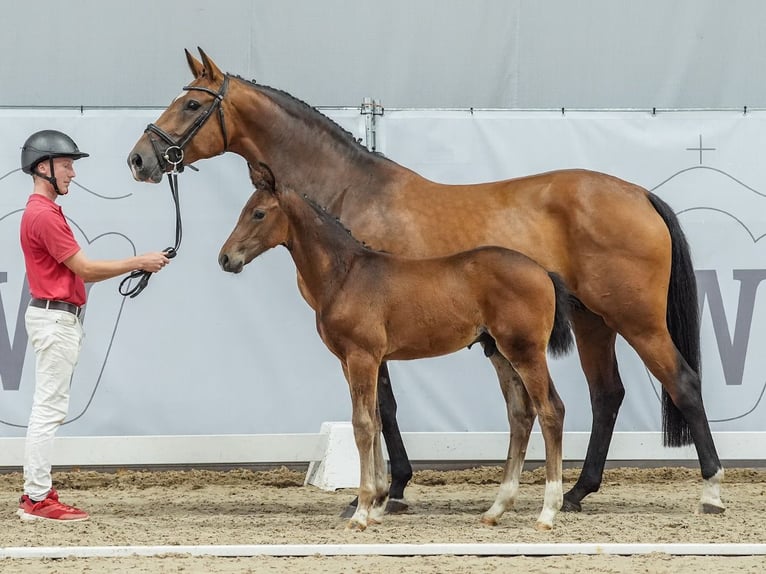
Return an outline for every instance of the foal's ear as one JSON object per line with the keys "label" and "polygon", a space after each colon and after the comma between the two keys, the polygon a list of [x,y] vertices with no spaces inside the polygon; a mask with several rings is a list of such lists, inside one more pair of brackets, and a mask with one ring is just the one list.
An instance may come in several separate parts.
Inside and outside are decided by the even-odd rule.
{"label": "foal's ear", "polygon": [[204,72],[204,68],[201,62],[194,57],[189,51],[185,49],[185,52],[188,65],[191,71],[195,78],[199,78]]}
{"label": "foal's ear", "polygon": [[252,185],[257,189],[266,191],[271,194],[275,194],[275,179],[271,170],[266,164],[259,162],[257,167],[248,162],[249,173]]}
{"label": "foal's ear", "polygon": [[202,59],[205,74],[211,82],[216,82],[222,80],[223,74],[219,68],[216,65],[206,54],[202,49],[198,47],[198,50]]}

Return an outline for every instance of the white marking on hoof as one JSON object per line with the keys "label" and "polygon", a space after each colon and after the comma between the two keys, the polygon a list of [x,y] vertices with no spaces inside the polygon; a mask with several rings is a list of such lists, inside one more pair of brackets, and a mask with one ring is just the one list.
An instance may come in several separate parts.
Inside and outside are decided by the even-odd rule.
{"label": "white marking on hoof", "polygon": [[355,531],[362,532],[366,529],[366,525],[364,525],[352,519],[348,523],[346,527],[346,530],[351,531]]}
{"label": "white marking on hoof", "polygon": [[368,520],[368,524],[379,524],[382,522],[385,511],[386,506],[385,505],[374,506],[371,510],[369,514]]}
{"label": "white marking on hoof", "polygon": [[724,475],[724,469],[722,468],[710,478],[703,481],[703,490],[699,506],[699,512],[707,514],[719,514],[725,512],[725,507],[720,498],[720,490]]}
{"label": "white marking on hoof", "polygon": [[497,525],[501,516],[503,515],[506,509],[506,505],[496,500],[490,508],[483,515],[481,521],[486,524]]}
{"label": "white marking on hoof", "polygon": [[519,488],[519,482],[515,480],[508,483],[502,483],[499,488],[496,498],[492,505],[483,515],[481,519],[482,523],[493,526],[497,525],[501,516],[509,509],[513,507]]}
{"label": "white marking on hoof", "polygon": [[556,481],[550,481],[546,483],[544,498],[543,508],[537,522],[536,527],[539,530],[549,530],[553,528],[553,522],[555,517],[563,503],[563,485],[561,480]]}
{"label": "white marking on hoof", "polygon": [[549,531],[553,529],[553,528],[552,524],[543,523],[538,520],[538,521],[535,526],[535,529],[539,531]]}
{"label": "white marking on hoof", "polygon": [[357,507],[357,510],[353,516],[347,524],[346,529],[347,530],[363,531],[367,528],[368,518],[368,512]]}

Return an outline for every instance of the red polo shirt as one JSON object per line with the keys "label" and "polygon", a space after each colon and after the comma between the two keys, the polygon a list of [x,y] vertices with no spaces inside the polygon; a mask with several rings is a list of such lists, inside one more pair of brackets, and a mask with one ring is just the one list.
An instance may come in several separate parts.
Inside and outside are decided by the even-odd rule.
{"label": "red polo shirt", "polygon": [[27,277],[32,297],[46,299],[66,301],[79,306],[85,305],[86,295],[84,281],[61,262],[80,251],[80,247],[77,242],[60,206],[55,202],[40,194],[32,194],[29,198],[21,221],[20,232],[22,250],[24,255]]}

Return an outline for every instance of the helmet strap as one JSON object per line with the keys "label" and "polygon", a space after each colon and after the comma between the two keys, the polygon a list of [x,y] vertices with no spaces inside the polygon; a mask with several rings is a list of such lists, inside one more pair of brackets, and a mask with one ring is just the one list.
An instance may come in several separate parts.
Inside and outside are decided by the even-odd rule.
{"label": "helmet strap", "polygon": [[57,183],[56,177],[55,176],[53,158],[48,158],[50,169],[51,176],[46,176],[42,174],[36,170],[35,175],[49,182],[52,186],[57,195],[63,195],[59,189]]}

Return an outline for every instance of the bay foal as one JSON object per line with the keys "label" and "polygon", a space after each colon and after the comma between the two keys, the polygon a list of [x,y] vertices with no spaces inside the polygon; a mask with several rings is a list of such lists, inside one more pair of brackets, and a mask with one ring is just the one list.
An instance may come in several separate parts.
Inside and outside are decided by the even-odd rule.
{"label": "bay foal", "polygon": [[289,250],[298,271],[301,294],[316,312],[318,332],[328,349],[338,357],[349,386],[352,403],[352,424],[360,461],[359,503],[347,527],[360,530],[382,519],[388,493],[387,472],[381,446],[377,390],[378,372],[383,361],[415,359],[449,354],[481,340],[497,371],[511,427],[510,446],[497,499],[481,520],[494,526],[516,498],[526,448],[535,416],[539,417],[546,453],[546,483],[543,506],[536,525],[538,529],[549,529],[562,504],[562,444],[564,407],[552,383],[545,352],[564,353],[573,345],[568,312],[569,296],[560,279],[521,253],[498,247],[483,247],[445,257],[422,259],[409,259],[371,250],[353,238],[347,229],[320,207],[287,187],[276,187],[266,170],[250,170],[256,189],[242,211],[236,226],[220,250],[219,262],[223,270],[236,273],[264,251],[281,244]]}

